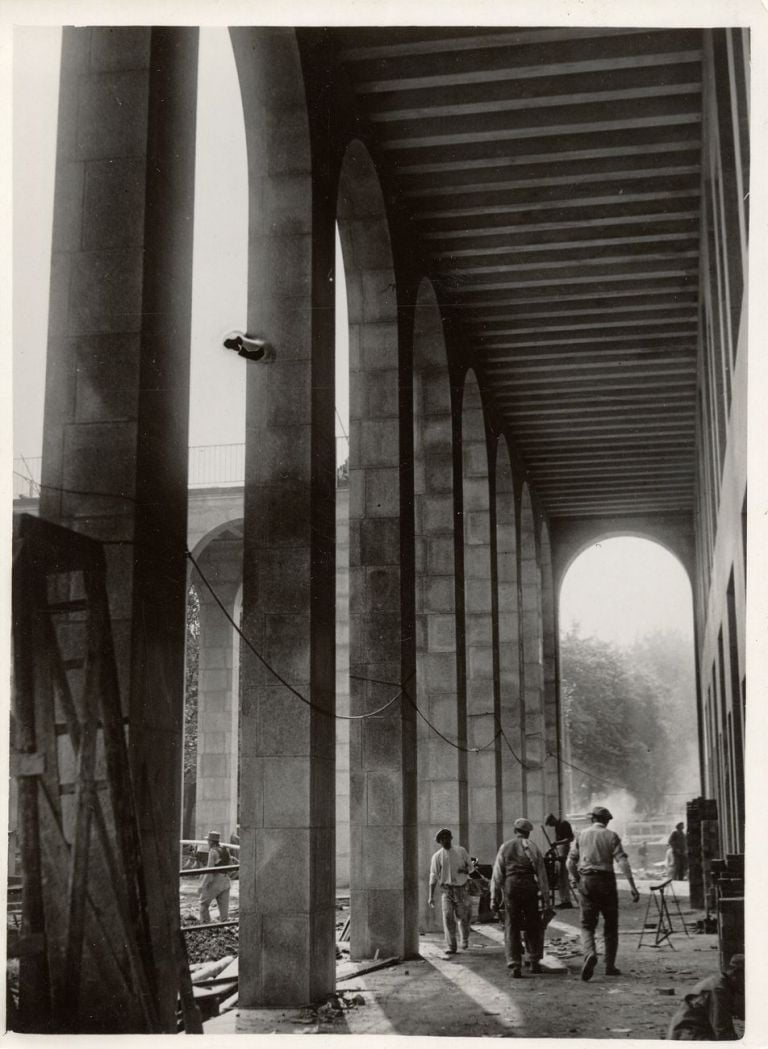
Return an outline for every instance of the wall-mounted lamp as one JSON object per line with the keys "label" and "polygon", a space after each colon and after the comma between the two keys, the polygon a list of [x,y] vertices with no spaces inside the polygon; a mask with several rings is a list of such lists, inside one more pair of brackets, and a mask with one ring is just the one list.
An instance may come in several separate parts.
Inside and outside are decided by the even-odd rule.
{"label": "wall-mounted lamp", "polygon": [[223,340],[223,346],[227,349],[235,351],[240,356],[250,361],[261,362],[273,360],[275,356],[273,347],[264,339],[238,331],[234,331],[227,334]]}

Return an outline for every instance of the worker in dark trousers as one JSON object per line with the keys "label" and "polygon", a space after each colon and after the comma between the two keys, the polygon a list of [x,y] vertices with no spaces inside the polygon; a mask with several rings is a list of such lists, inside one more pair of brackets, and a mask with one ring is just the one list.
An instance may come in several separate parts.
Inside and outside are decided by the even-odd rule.
{"label": "worker in dark trousers", "polygon": [[676,880],[682,880],[686,877],[687,869],[687,838],[684,828],[684,823],[679,822],[668,838],[668,846],[672,851],[672,872],[671,876]]}
{"label": "worker in dark trousers", "polygon": [[744,1018],[745,959],[743,953],[732,956],[724,972],[706,978],[695,985],[692,992],[686,995],[683,1003],[672,1019],[667,1035],[667,1040],[691,1040],[714,1041],[736,1040],[738,1036],[734,1028],[733,1017]]}
{"label": "worker in dark trousers", "polygon": [[595,945],[595,932],[600,915],[603,915],[605,947],[605,973],[610,976],[622,975],[615,964],[618,946],[618,899],[614,863],[617,863],[629,882],[633,902],[638,902],[639,896],[630,866],[619,835],[607,828],[607,823],[614,817],[606,807],[595,806],[589,814],[593,824],[579,833],[573,843],[568,858],[568,867],[571,885],[580,902],[581,912],[581,933],[584,956],[581,978],[585,981],[590,980],[598,963]]}
{"label": "worker in dark trousers", "polygon": [[540,962],[543,955],[543,927],[539,913],[539,894],[548,903],[549,886],[543,856],[537,845],[527,840],[534,826],[528,819],[520,818],[513,823],[514,837],[503,843],[497,854],[492,873],[491,910],[498,911],[503,895],[505,910],[505,952],[507,964],[513,978],[522,977],[522,952],[521,933],[526,932],[533,974],[542,972]]}

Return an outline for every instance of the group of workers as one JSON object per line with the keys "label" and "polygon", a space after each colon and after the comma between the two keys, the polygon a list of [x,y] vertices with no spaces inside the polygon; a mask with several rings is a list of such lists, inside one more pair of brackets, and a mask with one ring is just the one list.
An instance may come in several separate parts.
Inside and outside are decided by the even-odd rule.
{"label": "group of workers", "polygon": [[[602,914],[605,947],[604,970],[609,978],[622,975],[617,966],[619,906],[615,867],[626,877],[633,902],[640,897],[620,836],[606,826],[614,818],[606,807],[597,805],[588,813],[591,825],[574,835],[569,823],[550,814],[545,824],[554,828],[560,908],[571,906],[570,889],[581,907],[582,981],[590,981],[599,963],[594,934]],[[524,817],[514,821],[512,837],[501,845],[494,861],[490,887],[490,907],[496,914],[503,906],[505,958],[513,979],[522,978],[523,936],[532,974],[541,973],[546,922],[553,912],[549,908],[550,886],[543,852],[530,837],[534,825]],[[732,1016],[743,1016],[744,955],[733,955],[725,972],[698,983],[673,1018],[667,1037],[674,1040],[736,1039]],[[436,889],[440,890],[446,957],[468,949],[472,911],[470,888],[471,858],[463,845],[454,846],[452,832],[445,827],[435,836],[439,848],[431,858],[427,903],[434,909]]]}

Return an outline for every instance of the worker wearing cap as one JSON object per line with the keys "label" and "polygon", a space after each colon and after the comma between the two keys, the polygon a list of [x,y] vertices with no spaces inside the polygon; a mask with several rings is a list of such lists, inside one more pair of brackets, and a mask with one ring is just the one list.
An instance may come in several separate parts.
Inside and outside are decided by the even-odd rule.
{"label": "worker wearing cap", "polygon": [[541,973],[540,961],[543,955],[543,928],[539,913],[539,895],[548,899],[549,887],[543,855],[536,844],[528,840],[533,827],[529,820],[520,817],[513,824],[514,837],[503,843],[498,852],[493,866],[491,896],[491,910],[498,910],[503,896],[505,908],[505,951],[507,966],[515,979],[522,976],[522,955],[521,932],[526,931],[531,957],[531,972]]}
{"label": "worker wearing cap", "polygon": [[744,1019],[744,999],[745,987],[744,978],[745,958],[743,954],[735,954],[731,958],[724,971],[706,978],[695,985],[691,993],[685,995],[684,1002],[672,1018],[667,1035],[667,1040],[691,1040],[714,1041],[736,1040],[738,1036],[734,1028],[733,1017]]}
{"label": "worker wearing cap", "polygon": [[637,902],[639,895],[630,865],[619,835],[607,828],[607,824],[613,817],[609,810],[602,806],[595,806],[589,814],[592,825],[579,833],[571,846],[567,862],[571,885],[580,902],[581,912],[581,932],[584,961],[581,973],[582,980],[590,980],[597,964],[594,933],[601,913],[604,922],[605,956],[605,973],[610,976],[622,975],[615,965],[618,943],[618,897],[614,864],[617,863],[629,882],[633,902]]}
{"label": "worker wearing cap", "polygon": [[[223,922],[227,921],[231,883],[228,871],[211,871],[203,876],[198,892],[200,903],[200,922],[205,925],[211,922],[209,907],[212,901],[216,901],[219,913],[219,920]],[[220,845],[220,834],[215,831],[210,831],[207,836],[208,850],[207,867],[213,868],[229,862],[229,851]]]}
{"label": "worker wearing cap", "polygon": [[435,888],[439,886],[441,893],[442,914],[445,942],[445,954],[452,955],[457,953],[457,923],[460,932],[462,949],[468,949],[471,914],[471,901],[468,884],[470,861],[469,854],[463,846],[452,846],[452,832],[445,827],[439,831],[435,840],[441,847],[432,855],[428,891],[428,906],[433,908]]}

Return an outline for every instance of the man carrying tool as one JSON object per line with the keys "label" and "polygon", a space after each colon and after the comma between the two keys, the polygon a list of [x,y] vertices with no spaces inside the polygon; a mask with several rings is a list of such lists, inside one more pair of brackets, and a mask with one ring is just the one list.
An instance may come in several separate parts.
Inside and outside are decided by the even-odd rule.
{"label": "man carrying tool", "polygon": [[434,908],[434,894],[436,886],[440,887],[446,955],[457,954],[457,922],[459,927],[462,949],[468,949],[471,914],[471,900],[468,885],[471,858],[463,846],[452,847],[452,832],[445,827],[436,834],[436,842],[441,846],[433,855],[431,860],[427,902],[430,908]]}
{"label": "man carrying tool", "polygon": [[613,817],[609,810],[602,806],[595,806],[589,814],[593,824],[579,833],[571,846],[567,862],[571,885],[575,893],[580,893],[582,947],[585,957],[580,978],[586,982],[592,978],[597,962],[594,936],[600,914],[604,915],[605,969],[606,975],[617,976],[621,974],[615,963],[618,946],[618,898],[614,862],[617,863],[629,882],[633,902],[638,902],[639,896],[630,865],[619,835],[607,828],[607,824]]}
{"label": "man carrying tool", "polygon": [[543,955],[543,924],[539,914],[539,894],[548,906],[549,886],[543,856],[536,844],[528,840],[533,827],[529,820],[520,817],[513,824],[514,837],[503,843],[497,854],[492,873],[491,910],[498,911],[503,896],[505,908],[505,952],[507,965],[514,979],[522,977],[522,955],[521,932],[526,933],[533,974],[542,972],[540,962]]}
{"label": "man carrying tool", "polygon": [[571,843],[574,838],[574,834],[570,822],[564,819],[559,819],[551,812],[545,821],[545,826],[552,827],[555,839],[552,847],[555,851],[557,863],[557,885],[560,902],[556,905],[558,909],[572,908],[567,866],[567,859]]}
{"label": "man carrying tool", "polygon": [[[219,920],[223,922],[227,921],[231,883],[228,871],[211,871],[203,876],[198,892],[200,899],[200,924],[207,924],[211,922],[209,907],[213,899],[217,903],[219,914]],[[207,867],[212,868],[230,865],[231,861],[229,850],[220,844],[220,834],[215,831],[210,831],[207,836],[208,848]]]}

